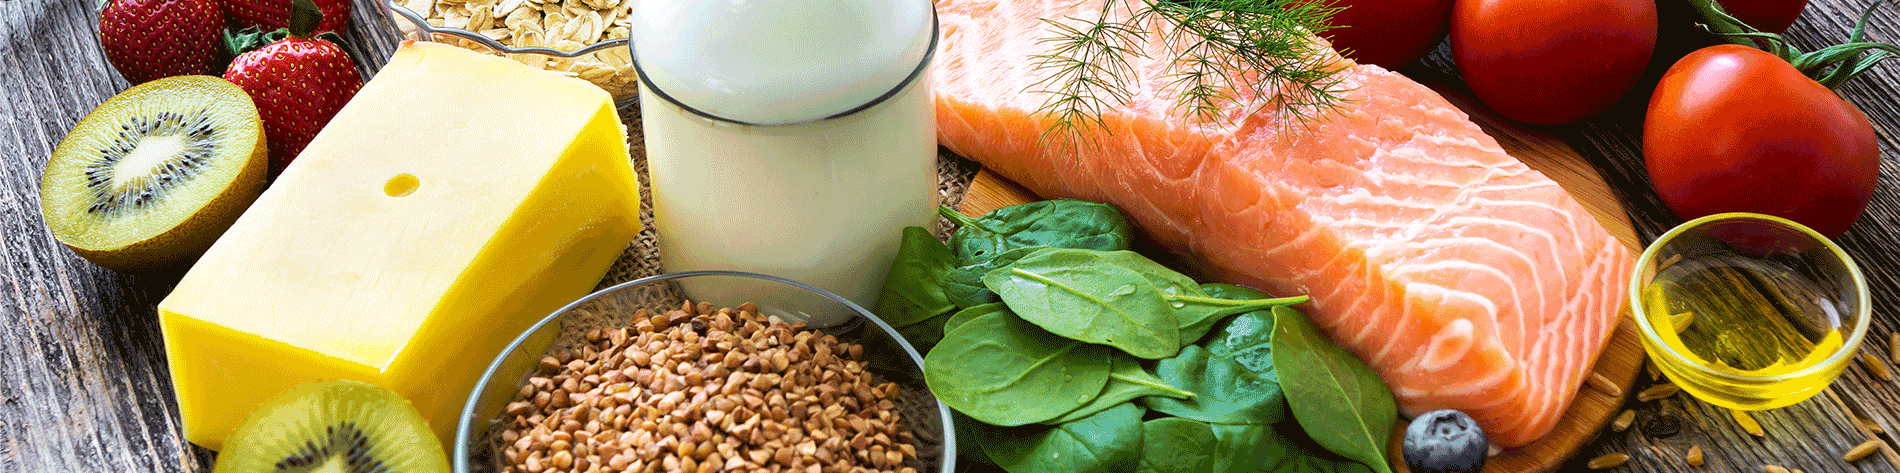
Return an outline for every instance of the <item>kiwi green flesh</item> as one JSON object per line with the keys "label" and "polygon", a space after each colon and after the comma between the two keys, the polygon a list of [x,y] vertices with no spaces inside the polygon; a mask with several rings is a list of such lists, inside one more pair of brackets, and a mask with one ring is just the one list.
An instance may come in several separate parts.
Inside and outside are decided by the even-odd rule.
{"label": "kiwi green flesh", "polygon": [[323,472],[364,473],[444,472],[449,470],[443,447],[417,411],[404,398],[376,385],[348,380],[330,380],[299,386],[261,405],[227,437],[213,471],[217,473],[281,472],[290,473]]}
{"label": "kiwi green flesh", "polygon": [[50,156],[41,184],[42,213],[56,238],[82,256],[104,266],[122,270],[154,269],[188,261],[203,253],[263,190],[266,151],[256,108],[240,87],[211,76],[180,76],[145,83],[114,96],[80,121]]}

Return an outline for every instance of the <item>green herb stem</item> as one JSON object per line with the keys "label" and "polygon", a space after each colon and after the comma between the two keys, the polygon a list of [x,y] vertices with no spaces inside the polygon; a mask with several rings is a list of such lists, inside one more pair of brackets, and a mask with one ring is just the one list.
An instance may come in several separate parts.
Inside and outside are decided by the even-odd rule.
{"label": "green herb stem", "polygon": [[1168,295],[1164,296],[1171,301],[1189,302],[1217,306],[1260,308],[1298,304],[1310,301],[1310,296],[1304,295],[1275,298],[1243,300],[1224,299],[1215,297],[1207,297],[1187,295]]}
{"label": "green herb stem", "polygon": [[[1081,137],[1086,129],[1099,128],[1105,135],[1112,132],[1101,126],[1103,111],[1130,103],[1131,58],[1147,58],[1150,31],[1164,30],[1162,44],[1179,45],[1169,61],[1175,71],[1169,75],[1167,87],[1177,90],[1180,96],[1172,111],[1199,123],[1218,123],[1224,111],[1246,98],[1269,100],[1280,117],[1304,124],[1319,111],[1329,110],[1341,100],[1336,90],[1341,83],[1338,55],[1315,39],[1316,35],[1331,28],[1330,17],[1340,9],[1315,0],[1139,0],[1103,0],[1096,19],[1044,19],[1054,36],[1039,41],[1050,47],[1049,53],[1032,56],[1036,69],[1049,74],[1031,86],[1031,92],[1048,96],[1038,112],[1054,120],[1043,136]],[[1125,10],[1126,18],[1116,19]]]}
{"label": "green herb stem", "polygon": [[1195,393],[1179,389],[1151,377],[1143,377],[1129,376],[1119,373],[1111,372],[1110,377],[1110,382],[1118,381],[1135,385],[1143,386],[1149,389],[1164,392],[1156,395],[1162,395],[1178,398],[1192,398],[1196,396]]}
{"label": "green herb stem", "polygon": [[949,220],[954,224],[961,226],[977,225],[979,223],[976,220],[961,213],[947,206],[940,206],[937,208],[939,215]]}
{"label": "green herb stem", "polygon": [[[1832,89],[1873,67],[1882,61],[1900,56],[1900,47],[1890,44],[1864,41],[1866,27],[1874,11],[1885,2],[1875,2],[1863,11],[1847,43],[1831,46],[1812,52],[1802,52],[1779,34],[1763,32],[1730,15],[1714,0],[1688,0],[1706,22],[1701,25],[1711,33],[1723,37],[1729,42],[1764,50],[1785,60],[1808,77]],[[1864,53],[1871,53],[1864,57],[1860,57]]]}

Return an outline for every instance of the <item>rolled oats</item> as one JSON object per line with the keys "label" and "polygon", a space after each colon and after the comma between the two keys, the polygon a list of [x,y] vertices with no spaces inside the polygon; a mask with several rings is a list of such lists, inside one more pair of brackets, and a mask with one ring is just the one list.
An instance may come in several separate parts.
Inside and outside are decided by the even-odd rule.
{"label": "rolled oats", "polygon": [[[548,47],[564,51],[574,51],[598,42],[629,37],[631,2],[623,0],[395,0],[435,25],[472,31],[510,47]],[[630,53],[626,47],[614,47],[574,58],[561,58],[532,54],[516,54],[512,58],[529,66],[546,69],[571,77],[578,77],[598,85],[617,98],[625,98],[637,92],[638,75],[634,72]],[[486,52],[486,48],[473,42],[438,34],[434,40]]]}

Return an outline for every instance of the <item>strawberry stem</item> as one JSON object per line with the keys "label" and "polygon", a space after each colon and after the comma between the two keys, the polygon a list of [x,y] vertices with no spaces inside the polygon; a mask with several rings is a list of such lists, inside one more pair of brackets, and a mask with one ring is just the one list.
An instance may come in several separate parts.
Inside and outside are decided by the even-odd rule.
{"label": "strawberry stem", "polygon": [[[1808,77],[1831,89],[1870,69],[1883,60],[1900,57],[1900,47],[1891,44],[1863,41],[1867,24],[1873,13],[1883,2],[1875,2],[1862,13],[1847,43],[1828,47],[1805,53],[1796,48],[1779,34],[1762,32],[1728,14],[1713,0],[1689,0],[1707,22],[1699,24],[1713,34],[1723,37],[1729,42],[1764,50],[1785,60]],[[1860,57],[1864,53],[1871,53],[1864,57]]]}
{"label": "strawberry stem", "polygon": [[292,37],[306,38],[310,37],[320,23],[323,17],[323,13],[312,0],[293,0],[292,9],[288,24],[288,28]]}
{"label": "strawberry stem", "polygon": [[234,33],[227,29],[224,33],[224,45],[230,56],[234,58],[243,54],[260,48],[285,38],[288,33],[288,29],[280,28],[272,31],[266,32],[255,26],[250,26]]}

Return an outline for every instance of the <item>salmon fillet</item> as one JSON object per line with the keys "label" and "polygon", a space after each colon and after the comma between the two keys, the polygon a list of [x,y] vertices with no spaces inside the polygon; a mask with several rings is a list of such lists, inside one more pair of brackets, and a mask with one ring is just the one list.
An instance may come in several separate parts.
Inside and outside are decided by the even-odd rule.
{"label": "salmon fillet", "polygon": [[1048,51],[1039,41],[1053,35],[1041,19],[1096,18],[1099,4],[1078,5],[1071,0],[937,0],[941,34],[934,79],[940,144],[1046,196],[1113,202],[1158,243],[1187,257],[1217,279],[1252,286],[1277,294],[1310,294],[1306,311],[1333,339],[1376,369],[1408,417],[1443,408],[1458,409],[1476,418],[1496,446],[1521,447],[1547,434],[1571,402],[1612,332],[1627,298],[1622,288],[1633,265],[1631,253],[1555,182],[1508,155],[1462,112],[1422,84],[1376,66],[1345,63],[1342,107],[1307,128],[1282,126],[1271,112],[1241,113],[1236,120],[1202,125],[1171,112],[1179,92],[1168,88],[1169,54],[1132,59],[1131,102],[1102,113],[1102,129],[1080,146],[1051,146],[1040,138],[1051,122],[1036,112],[1046,96],[1031,92],[1048,72],[1036,70],[1030,56]]}

